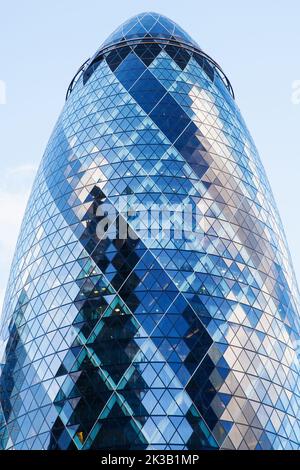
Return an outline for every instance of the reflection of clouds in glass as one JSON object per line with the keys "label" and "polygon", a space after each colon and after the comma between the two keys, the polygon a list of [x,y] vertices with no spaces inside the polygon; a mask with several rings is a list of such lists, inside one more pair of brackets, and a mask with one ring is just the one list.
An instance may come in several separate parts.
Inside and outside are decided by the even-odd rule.
{"label": "reflection of clouds in glass", "polygon": [[29,195],[30,188],[36,171],[35,167],[31,165],[24,165],[13,168],[8,168],[2,177],[0,185],[0,264],[2,268],[0,276],[0,313],[2,308],[4,293],[14,249],[16,242],[19,229]]}

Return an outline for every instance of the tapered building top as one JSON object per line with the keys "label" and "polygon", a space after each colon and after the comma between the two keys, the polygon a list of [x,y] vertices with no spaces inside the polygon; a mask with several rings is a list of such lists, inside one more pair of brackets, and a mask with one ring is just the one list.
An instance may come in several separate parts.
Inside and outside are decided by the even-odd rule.
{"label": "tapered building top", "polygon": [[114,61],[113,67],[116,68],[120,65],[120,60],[126,56],[130,47],[135,48],[136,53],[147,67],[149,66],[157,56],[161,50],[159,44],[164,46],[167,53],[171,55],[180,68],[184,69],[192,56],[206,72],[212,81],[216,81],[220,80],[224,85],[234,99],[234,92],[231,83],[218,63],[200,48],[198,44],[177,24],[165,16],[151,12],[147,12],[135,16],[126,21],[111,34],[92,57],[86,61],[79,69],[72,81],[67,91],[67,99],[79,77],[83,76],[84,84],[86,82],[105,56],[112,50],[109,60],[113,57]]}
{"label": "tapered building top", "polygon": [[199,48],[198,44],[192,39],[190,35],[183,30],[180,26],[168,18],[160,14],[152,12],[145,12],[135,16],[126,21],[120,26],[104,41],[103,46],[106,46],[138,38],[152,38],[169,39],[185,43]]}

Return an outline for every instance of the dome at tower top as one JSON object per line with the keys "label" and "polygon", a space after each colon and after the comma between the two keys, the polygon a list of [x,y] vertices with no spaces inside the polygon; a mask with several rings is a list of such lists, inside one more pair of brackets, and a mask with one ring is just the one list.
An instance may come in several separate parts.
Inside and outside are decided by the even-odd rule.
{"label": "dome at tower top", "polygon": [[144,12],[146,13],[141,13],[131,18],[118,27],[107,39],[102,45],[102,47],[111,45],[120,42],[132,39],[148,37],[154,38],[171,39],[186,43],[198,48],[199,48],[198,44],[177,24],[168,18],[160,14],[152,12]]}

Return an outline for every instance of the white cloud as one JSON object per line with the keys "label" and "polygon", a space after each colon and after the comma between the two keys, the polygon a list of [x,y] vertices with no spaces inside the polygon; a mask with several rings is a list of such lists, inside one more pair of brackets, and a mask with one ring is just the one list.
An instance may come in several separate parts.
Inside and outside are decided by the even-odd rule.
{"label": "white cloud", "polygon": [[0,263],[1,267],[0,278],[0,313],[2,310],[2,306],[11,263],[19,231],[20,226],[36,170],[36,168],[30,165],[25,165],[12,168],[8,168],[2,176],[2,180],[0,186]]}

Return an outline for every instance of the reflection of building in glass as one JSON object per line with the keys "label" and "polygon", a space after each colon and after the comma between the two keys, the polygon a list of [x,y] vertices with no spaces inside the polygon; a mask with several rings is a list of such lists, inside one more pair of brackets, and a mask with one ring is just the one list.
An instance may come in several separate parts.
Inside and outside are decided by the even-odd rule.
{"label": "reflection of building in glass", "polygon": [[[152,13],[139,15],[123,24],[82,68],[69,87],[66,104],[54,130],[36,178],[17,246],[6,297],[2,326],[4,349],[0,386],[2,447],[8,449],[214,449],[290,449],[299,446],[299,382],[295,348],[299,331],[296,284],[281,224],[269,185],[255,147],[234,100],[232,87],[218,65],[204,53],[184,31],[165,17]],[[106,202],[118,208],[125,198],[132,205],[141,204],[145,206],[189,204],[202,213],[203,235],[201,243],[169,237],[158,239],[141,236],[125,240],[97,239],[98,209]],[[123,216],[134,233],[139,217],[127,218]]]}

